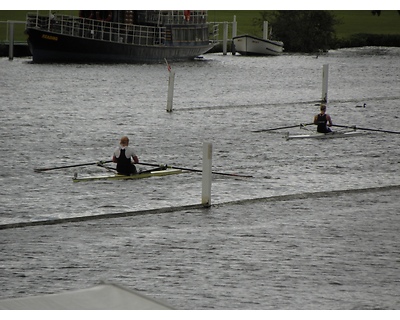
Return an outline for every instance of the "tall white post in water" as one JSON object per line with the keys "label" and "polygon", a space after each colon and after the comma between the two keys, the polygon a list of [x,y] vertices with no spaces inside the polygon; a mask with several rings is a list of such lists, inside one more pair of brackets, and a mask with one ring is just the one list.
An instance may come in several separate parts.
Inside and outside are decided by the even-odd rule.
{"label": "tall white post in water", "polygon": [[236,36],[237,36],[237,25],[236,16],[235,14],[233,18],[232,29],[232,38]]}
{"label": "tall white post in water", "polygon": [[9,23],[9,60],[13,60],[14,54],[14,23],[15,22],[11,21]]}
{"label": "tall white post in water", "polygon": [[223,25],[223,55],[227,55],[227,47],[228,31],[228,22],[224,22]]}
{"label": "tall white post in water", "polygon": [[328,101],[328,76],[329,64],[325,64],[324,66],[323,64],[323,73],[322,90],[322,95],[321,102],[327,103]]}
{"label": "tall white post in water", "polygon": [[[232,39],[235,37],[237,36],[237,26],[236,15],[234,15],[232,25]],[[234,55],[236,54],[236,50],[234,45],[233,40],[232,40],[231,47],[232,54]]]}
{"label": "tall white post in water", "polygon": [[173,101],[174,85],[175,72],[168,63],[166,59],[165,60],[169,73],[168,89],[167,106],[167,112],[172,112],[173,105]]}
{"label": "tall white post in water", "polygon": [[202,180],[202,205],[207,207],[211,206],[211,196],[212,174],[212,145],[213,144],[204,142],[203,145],[203,157]]}
{"label": "tall white post in water", "polygon": [[265,21],[263,23],[263,39],[267,40],[268,38],[268,23],[269,22]]}

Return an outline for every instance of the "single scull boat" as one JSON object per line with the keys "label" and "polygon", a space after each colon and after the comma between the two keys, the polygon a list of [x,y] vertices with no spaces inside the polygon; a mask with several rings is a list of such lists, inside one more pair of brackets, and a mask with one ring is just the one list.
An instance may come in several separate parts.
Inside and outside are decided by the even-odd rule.
{"label": "single scull boat", "polygon": [[88,176],[82,177],[78,177],[76,173],[73,178],[73,182],[91,181],[98,180],[123,180],[140,179],[160,176],[164,176],[178,174],[183,172],[183,171],[179,169],[175,169],[167,168],[166,169],[140,172],[131,176],[117,174],[109,175]]}
{"label": "single scull boat", "polygon": [[325,139],[342,138],[351,137],[360,135],[364,135],[367,133],[358,131],[352,130],[354,131],[345,131],[347,132],[341,131],[336,131],[328,133],[319,133],[317,132],[309,134],[301,135],[291,135],[288,133],[286,137],[286,140],[299,139]]}

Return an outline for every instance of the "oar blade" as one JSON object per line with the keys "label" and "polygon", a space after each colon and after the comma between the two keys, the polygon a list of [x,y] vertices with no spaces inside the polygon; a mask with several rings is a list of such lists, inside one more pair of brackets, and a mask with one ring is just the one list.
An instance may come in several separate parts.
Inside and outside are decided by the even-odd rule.
{"label": "oar blade", "polygon": [[314,123],[309,123],[307,124],[300,124],[288,126],[279,127],[275,128],[265,129],[253,130],[252,132],[258,133],[261,132],[265,132],[278,130],[287,129],[291,128],[300,127],[300,128],[308,125],[312,125]]}
{"label": "oar blade", "polygon": [[54,170],[51,168],[36,168],[35,167],[34,172],[40,173],[38,172],[44,172],[50,170]]}

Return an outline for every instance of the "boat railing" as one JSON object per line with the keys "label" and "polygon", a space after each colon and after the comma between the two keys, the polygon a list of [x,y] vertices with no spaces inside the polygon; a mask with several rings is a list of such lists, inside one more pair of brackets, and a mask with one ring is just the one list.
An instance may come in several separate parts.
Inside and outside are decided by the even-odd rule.
{"label": "boat railing", "polygon": [[144,45],[165,45],[166,39],[166,27],[145,26],[104,21],[64,15],[56,15],[42,16],[35,14],[27,13],[26,28],[35,28],[57,34],[89,39],[93,39],[127,44]]}
{"label": "boat railing", "polygon": [[185,25],[190,24],[194,24],[198,25],[207,23],[207,11],[201,10],[193,10],[195,11],[189,10],[161,10],[158,15],[158,22],[160,25],[164,24]]}

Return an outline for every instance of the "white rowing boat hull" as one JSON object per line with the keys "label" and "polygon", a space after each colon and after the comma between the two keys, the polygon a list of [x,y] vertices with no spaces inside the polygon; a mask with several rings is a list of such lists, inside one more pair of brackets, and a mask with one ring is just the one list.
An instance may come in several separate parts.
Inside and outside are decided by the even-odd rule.
{"label": "white rowing boat hull", "polygon": [[283,42],[274,40],[264,39],[248,35],[241,35],[232,38],[234,46],[234,50],[242,55],[280,55],[284,50],[283,46],[284,46]]}
{"label": "white rowing boat hull", "polygon": [[79,177],[75,176],[73,179],[73,182],[91,181],[100,180],[131,180],[163,176],[172,175],[182,173],[182,170],[178,169],[166,168],[168,169],[160,170],[156,170],[148,172],[140,173],[128,176],[124,175],[117,174],[111,175],[87,176],[83,177]]}
{"label": "white rowing boat hull", "polygon": [[333,131],[335,132],[327,133],[315,133],[304,135],[289,135],[289,133],[286,137],[286,140],[299,139],[325,139],[342,138],[351,137],[360,135],[364,135],[367,133],[356,131],[345,132],[341,132]]}

